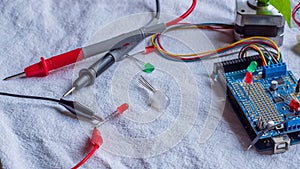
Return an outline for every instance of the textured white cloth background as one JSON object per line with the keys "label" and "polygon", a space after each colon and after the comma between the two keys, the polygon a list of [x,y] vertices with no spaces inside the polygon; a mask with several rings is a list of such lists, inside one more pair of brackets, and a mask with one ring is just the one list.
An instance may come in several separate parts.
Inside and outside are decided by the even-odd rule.
{"label": "textured white cloth background", "polygon": [[[151,12],[155,9],[154,0],[100,0],[65,0],[61,1],[47,0],[42,1],[30,0],[20,1],[0,0],[0,42],[1,64],[0,79],[21,71],[27,66],[38,61],[40,56],[49,56],[61,53],[87,44],[99,28],[108,23],[127,15],[145,12]],[[0,157],[2,168],[12,169],[31,168],[71,168],[86,155],[86,144],[90,135],[77,120],[62,113],[58,105],[45,102],[11,98],[0,96]],[[204,144],[199,144],[197,140],[209,107],[210,97],[200,101],[199,114],[204,115],[197,117],[194,127],[178,144],[164,153],[147,158],[138,158],[124,157],[101,149],[81,168],[200,168],[300,168],[300,145],[293,146],[285,154],[267,155],[258,154],[255,150],[245,151],[250,142],[248,137],[231,107],[227,106],[221,120],[212,136]],[[0,83],[0,91],[45,96],[59,98],[71,85],[73,74],[73,66],[69,66],[42,78],[18,79]],[[212,22],[233,23],[235,4],[234,0],[198,0],[197,7],[188,19],[191,23]],[[152,137],[168,127],[176,117],[178,112],[172,115],[162,116],[167,121],[155,121],[150,127],[143,125],[136,124],[127,119],[121,119],[111,123],[121,124],[120,133],[133,137]],[[299,29],[293,23],[291,28],[286,27],[284,43],[281,50],[289,69],[293,70],[297,78],[299,79],[300,47],[296,45],[296,35],[300,33]],[[114,105],[110,103],[110,82],[112,78],[111,72],[106,72],[97,81],[96,86],[100,109],[107,114],[115,109]],[[192,1],[161,0],[161,11],[175,17],[181,15],[190,5]],[[198,87],[207,90],[203,95],[209,94],[210,87],[208,79],[203,78],[206,74],[198,70],[202,63],[188,63],[189,66],[197,79]],[[220,47],[233,40],[231,35],[207,33],[216,47]],[[169,88],[162,85],[162,89],[176,95],[176,84],[170,84]],[[139,94],[145,92],[139,89],[139,91],[130,95],[134,102],[139,102]],[[164,77],[167,83],[172,77]],[[158,77],[163,73],[158,72],[154,75]],[[296,1],[292,1],[292,5],[296,5]],[[117,66],[113,66],[110,70],[114,70]],[[160,80],[157,84],[163,83]]]}

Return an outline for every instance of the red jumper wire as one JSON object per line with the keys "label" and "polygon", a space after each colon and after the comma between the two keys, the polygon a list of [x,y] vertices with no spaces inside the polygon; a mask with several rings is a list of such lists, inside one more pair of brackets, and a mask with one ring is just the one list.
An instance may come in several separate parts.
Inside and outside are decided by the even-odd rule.
{"label": "red jumper wire", "polygon": [[[94,153],[99,149],[103,142],[103,140],[100,131],[95,127],[92,133],[92,135],[90,141],[93,146],[93,149],[88,153],[86,157],[75,166],[71,169],[76,169],[83,165],[87,160],[91,158]],[[106,122],[106,121],[111,119],[111,115],[115,116],[123,114],[123,112],[127,110],[129,106],[127,105],[129,104],[125,103],[123,104],[117,108],[118,109],[106,118],[105,119],[102,124]]]}

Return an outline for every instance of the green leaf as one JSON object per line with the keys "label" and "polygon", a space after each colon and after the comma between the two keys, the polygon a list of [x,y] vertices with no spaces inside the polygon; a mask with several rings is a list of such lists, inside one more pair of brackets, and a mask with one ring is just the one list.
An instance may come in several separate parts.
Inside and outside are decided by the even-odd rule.
{"label": "green leaf", "polygon": [[287,22],[290,28],[291,26],[291,5],[290,0],[270,0],[269,3],[275,7],[283,16]]}

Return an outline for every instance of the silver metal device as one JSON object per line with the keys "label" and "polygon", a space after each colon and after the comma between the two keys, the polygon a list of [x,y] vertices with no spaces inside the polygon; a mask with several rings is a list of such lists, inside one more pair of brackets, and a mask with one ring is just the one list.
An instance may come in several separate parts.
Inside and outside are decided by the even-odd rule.
{"label": "silver metal device", "polygon": [[272,139],[274,142],[274,154],[281,153],[283,153],[288,150],[288,149],[290,145],[290,139],[287,135],[283,135],[283,136],[276,137],[272,137]]}
{"label": "silver metal device", "polygon": [[236,0],[236,15],[234,32],[234,36],[235,40],[241,40],[241,39],[253,36],[262,36],[270,38],[276,42],[280,47],[283,42],[285,20],[282,14],[278,12],[278,10],[269,4],[264,5],[259,3],[257,0]]}

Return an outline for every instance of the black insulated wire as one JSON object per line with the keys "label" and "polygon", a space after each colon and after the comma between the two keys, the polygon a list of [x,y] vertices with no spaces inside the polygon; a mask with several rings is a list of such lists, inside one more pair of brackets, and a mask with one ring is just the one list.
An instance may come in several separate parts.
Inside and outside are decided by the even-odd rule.
{"label": "black insulated wire", "polygon": [[160,18],[160,12],[161,14],[160,9],[160,1],[158,0],[154,1],[156,2],[156,9],[154,17],[143,27],[146,27],[151,25],[156,21],[157,22]]}
{"label": "black insulated wire", "polygon": [[[276,56],[276,53],[273,52],[267,49],[267,48],[260,44],[254,44],[256,45],[265,52],[267,53],[268,57],[267,57],[269,61],[271,60],[275,61],[273,62],[277,64],[278,62],[279,64],[279,62],[274,55],[275,54]],[[242,47],[240,51],[239,52],[238,57],[241,58],[246,57],[244,56],[246,51],[249,50],[251,50],[256,51],[253,49],[248,49],[245,51],[246,48],[250,46],[249,45],[245,45],[247,46]],[[270,56],[271,58],[271,59],[269,58]]]}
{"label": "black insulated wire", "polygon": [[272,58],[268,60],[273,60],[274,62],[274,63],[278,64],[276,63],[280,63],[279,62],[276,58],[271,52],[271,51],[267,49],[267,48],[262,45],[258,45],[260,44],[256,45],[261,48],[261,50],[262,48],[264,52],[265,51],[268,55],[268,56]]}
{"label": "black insulated wire", "polygon": [[155,17],[158,21],[160,18],[160,12],[161,14],[160,9],[160,1],[158,0],[156,0],[156,13]]}
{"label": "black insulated wire", "polygon": [[95,114],[92,110],[85,106],[75,101],[70,101],[62,99],[59,100],[57,99],[45,97],[35,96],[23,95],[0,92],[0,95],[5,96],[20,98],[29,99],[41,100],[54,102],[59,104],[66,108],[68,111],[74,115],[85,118],[91,120],[96,120],[100,122],[104,120],[103,119]]}
{"label": "black insulated wire", "polygon": [[60,100],[52,98],[45,97],[35,96],[24,95],[16,94],[1,92],[0,91],[0,95],[5,96],[20,98],[30,99],[41,100],[54,102],[59,103],[60,101]]}

